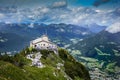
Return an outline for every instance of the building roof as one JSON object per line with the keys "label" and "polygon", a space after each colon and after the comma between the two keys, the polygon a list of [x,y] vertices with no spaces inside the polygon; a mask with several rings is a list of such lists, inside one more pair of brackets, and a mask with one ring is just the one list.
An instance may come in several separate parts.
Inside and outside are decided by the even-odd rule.
{"label": "building roof", "polygon": [[48,41],[43,40],[39,41],[35,43],[32,44],[36,44],[41,42],[45,42],[48,43],[53,44],[53,43],[49,41]]}
{"label": "building roof", "polygon": [[51,43],[49,40],[48,36],[46,35],[42,35],[42,36],[32,41],[30,41],[34,44],[36,44],[40,42],[44,42]]}
{"label": "building roof", "polygon": [[42,36],[30,42],[32,45],[35,45],[42,42],[48,43],[53,45],[58,46],[56,44],[52,43],[49,39],[47,35],[42,35]]}
{"label": "building roof", "polygon": [[42,38],[43,37],[47,37],[47,38],[49,37],[45,34],[40,37]]}

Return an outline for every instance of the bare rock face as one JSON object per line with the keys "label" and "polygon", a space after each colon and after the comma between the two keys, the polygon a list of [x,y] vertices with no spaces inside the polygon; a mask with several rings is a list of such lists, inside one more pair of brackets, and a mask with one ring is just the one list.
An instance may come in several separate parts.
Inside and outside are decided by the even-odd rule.
{"label": "bare rock face", "polygon": [[40,60],[42,55],[40,52],[36,53],[27,55],[27,59],[30,59],[32,62],[31,66],[38,66],[36,67],[41,68],[45,67],[41,62]]}

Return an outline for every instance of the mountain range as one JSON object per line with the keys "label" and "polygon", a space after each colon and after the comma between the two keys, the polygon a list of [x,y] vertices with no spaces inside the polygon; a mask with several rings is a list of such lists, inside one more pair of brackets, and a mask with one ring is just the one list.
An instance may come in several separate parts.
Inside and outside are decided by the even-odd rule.
{"label": "mountain range", "polygon": [[[19,51],[29,46],[30,41],[39,37],[44,34],[47,34],[48,36],[51,40],[52,41],[60,47],[66,48],[69,50],[70,48],[70,54],[74,56],[76,60],[80,61],[81,62],[86,63],[85,65],[91,70],[94,66],[94,68],[98,68],[101,70],[99,71],[104,71],[107,73],[119,73],[120,61],[119,63],[120,57],[120,32],[115,33],[112,32],[112,33],[106,30],[107,27],[106,26],[102,26],[95,24],[81,26],[70,24],[66,24],[62,23],[58,24],[48,24],[30,23],[13,24],[9,23],[0,23],[0,52],[6,52]],[[77,49],[77,54],[73,51],[76,51]],[[92,64],[92,66],[88,65],[91,64]],[[115,32],[115,30],[113,31]],[[72,51],[74,52],[71,52]],[[93,65],[94,64],[96,65]]]}
{"label": "mountain range", "polygon": [[[0,34],[1,38],[0,39],[1,39],[0,44],[1,45],[0,48],[1,51],[12,51],[17,50],[17,51],[22,49],[26,47],[27,46],[29,46],[29,42],[32,40],[37,38],[38,37],[39,37],[44,34],[47,34],[52,41],[60,41],[58,42],[60,43],[56,42],[56,44],[57,44],[61,47],[65,45],[63,44],[67,44],[71,43],[70,39],[77,38],[85,38],[94,34],[94,33],[89,30],[90,29],[84,28],[80,26],[69,24],[62,24],[64,23],[58,24],[48,24],[50,25],[42,24],[24,24],[26,23],[22,24],[9,24],[1,23],[0,26]],[[32,27],[33,26],[35,27]],[[20,44],[22,45],[19,45]]]}
{"label": "mountain range", "polygon": [[[120,58],[120,39],[119,35],[120,37],[120,32],[115,33],[111,33],[105,30],[102,31],[91,37],[83,39],[83,40],[78,42],[75,44],[74,44],[68,48],[73,48],[80,51],[82,53],[80,54],[76,54],[75,57],[77,60],[85,62],[84,59],[88,60],[87,59],[89,58],[87,57],[91,58],[91,62],[90,61],[89,59],[89,62],[86,63],[90,64],[88,63],[94,62],[96,64],[91,66],[94,67],[98,66],[96,67],[98,68],[99,67],[100,70],[103,71],[104,71],[111,74],[111,73],[115,75],[115,76],[119,75],[114,73],[119,73],[120,71],[119,69],[120,65],[120,60],[119,62]],[[81,58],[79,57],[83,56],[86,58]],[[95,65],[98,64],[99,66]]]}
{"label": "mountain range", "polygon": [[119,43],[120,39],[120,36],[119,38],[120,33],[115,33],[113,34],[108,32],[104,30],[105,31],[102,31],[94,36],[87,38],[81,41],[80,41],[74,45],[75,48],[81,50],[81,51],[83,54],[83,55],[91,57],[91,56],[94,57],[98,54],[97,53],[94,48],[96,47],[103,51],[103,52],[108,53],[109,51],[109,54],[113,53],[113,49],[115,49],[119,51],[120,49],[119,50],[120,46],[119,48],[120,42]]}

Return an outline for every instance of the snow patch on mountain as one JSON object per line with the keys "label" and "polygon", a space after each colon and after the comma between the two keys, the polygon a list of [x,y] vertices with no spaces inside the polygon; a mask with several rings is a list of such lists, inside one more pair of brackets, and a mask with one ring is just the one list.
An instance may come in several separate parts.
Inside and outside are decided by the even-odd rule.
{"label": "snow patch on mountain", "polygon": [[106,31],[108,31],[110,33],[116,33],[120,32],[120,23],[118,22],[111,25],[111,26],[106,29]]}

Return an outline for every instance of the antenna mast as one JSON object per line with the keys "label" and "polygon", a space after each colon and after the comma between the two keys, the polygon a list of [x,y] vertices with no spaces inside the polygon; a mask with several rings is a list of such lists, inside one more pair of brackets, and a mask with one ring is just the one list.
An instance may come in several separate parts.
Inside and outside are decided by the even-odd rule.
{"label": "antenna mast", "polygon": [[45,31],[45,35],[47,35],[47,28]]}

